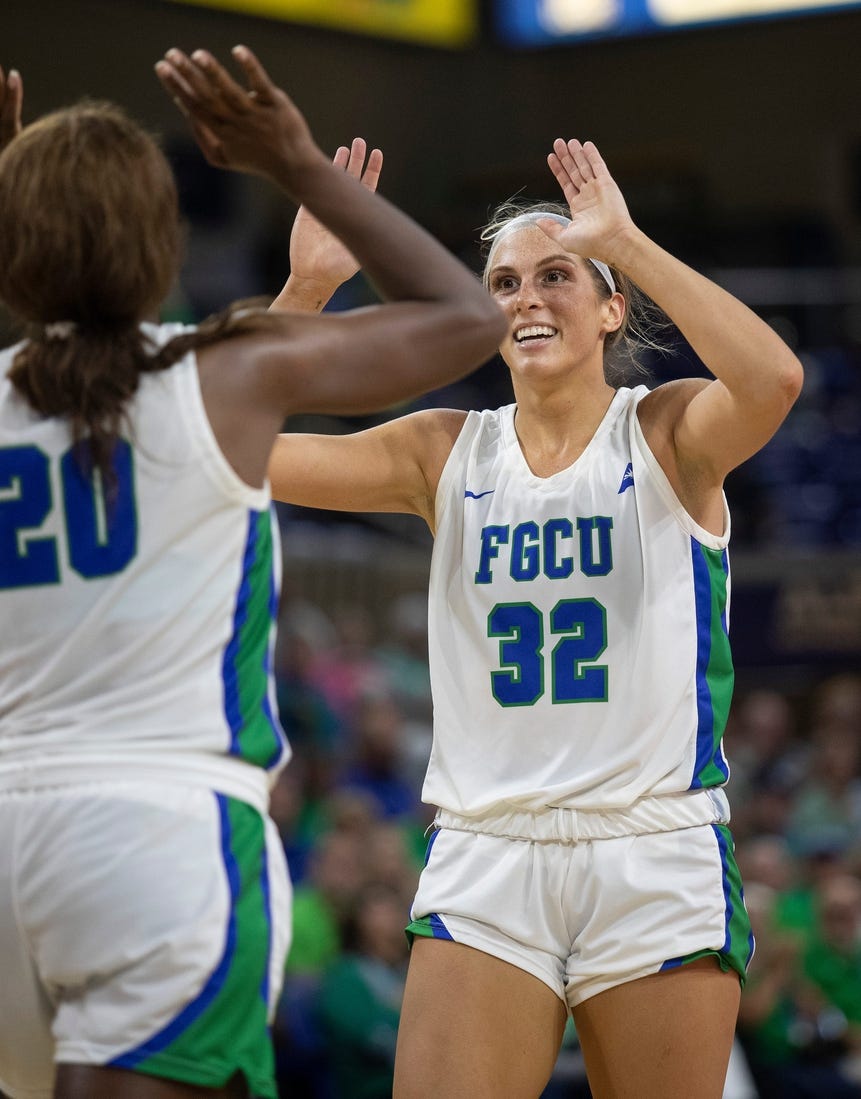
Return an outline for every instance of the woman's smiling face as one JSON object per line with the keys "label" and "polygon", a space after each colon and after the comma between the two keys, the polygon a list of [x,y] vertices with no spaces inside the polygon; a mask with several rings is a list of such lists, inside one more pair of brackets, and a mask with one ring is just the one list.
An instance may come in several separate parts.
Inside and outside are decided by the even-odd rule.
{"label": "woman's smiling face", "polygon": [[601,296],[589,261],[566,252],[537,226],[528,224],[503,235],[491,252],[487,281],[490,292],[508,318],[509,330],[500,347],[500,353],[513,373],[527,377],[539,372],[544,377],[547,372],[565,374],[584,361],[592,361],[602,370],[603,335],[614,326],[610,318],[610,300]]}

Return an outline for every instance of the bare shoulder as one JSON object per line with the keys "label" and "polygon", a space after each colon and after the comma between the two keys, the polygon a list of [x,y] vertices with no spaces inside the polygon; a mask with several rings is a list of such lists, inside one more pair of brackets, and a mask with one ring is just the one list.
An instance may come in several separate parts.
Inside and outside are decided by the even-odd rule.
{"label": "bare shoulder", "polygon": [[434,496],[439,477],[467,417],[467,412],[460,410],[439,408],[424,410],[407,415],[393,422],[399,432],[406,448],[418,459],[430,492]]}
{"label": "bare shoulder", "polygon": [[249,483],[257,486],[263,484],[270,450],[284,418],[284,410],[277,402],[269,399],[261,380],[259,354],[264,353],[267,341],[254,334],[242,334],[205,345],[196,352],[200,389],[208,419],[221,449],[237,473]]}
{"label": "bare shoulder", "polygon": [[641,400],[638,406],[638,417],[644,432],[651,443],[649,436],[653,433],[658,436],[664,431],[671,435],[675,425],[689,403],[711,383],[709,379],[701,378],[682,378],[672,380],[659,385]]}
{"label": "bare shoulder", "polygon": [[692,401],[713,382],[703,378],[686,378],[671,381],[661,385],[643,398],[638,407],[638,416],[645,440],[667,477],[681,503],[692,517],[704,528],[720,536],[724,523],[724,509],[722,493],[722,482],[713,477],[708,467],[700,463],[682,462],[676,443],[677,429]]}
{"label": "bare shoulder", "polygon": [[413,430],[428,439],[435,445],[450,450],[459,435],[468,414],[467,411],[443,408],[425,410],[412,414],[404,419],[413,421]]}

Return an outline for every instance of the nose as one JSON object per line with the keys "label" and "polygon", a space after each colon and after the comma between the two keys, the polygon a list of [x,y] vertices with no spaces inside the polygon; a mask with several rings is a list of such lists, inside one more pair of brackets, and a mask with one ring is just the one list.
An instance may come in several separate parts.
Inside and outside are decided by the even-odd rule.
{"label": "nose", "polygon": [[541,307],[542,301],[537,286],[530,280],[523,280],[520,284],[515,302],[515,307],[517,312],[522,312]]}

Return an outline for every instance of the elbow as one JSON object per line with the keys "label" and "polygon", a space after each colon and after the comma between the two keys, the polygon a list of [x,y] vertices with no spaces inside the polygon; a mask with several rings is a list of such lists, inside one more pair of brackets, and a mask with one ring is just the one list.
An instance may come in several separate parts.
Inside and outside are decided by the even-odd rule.
{"label": "elbow", "polygon": [[786,405],[787,411],[792,407],[802,391],[804,378],[804,371],[802,363],[793,353],[789,352],[785,357],[779,368],[778,379],[779,387]]}

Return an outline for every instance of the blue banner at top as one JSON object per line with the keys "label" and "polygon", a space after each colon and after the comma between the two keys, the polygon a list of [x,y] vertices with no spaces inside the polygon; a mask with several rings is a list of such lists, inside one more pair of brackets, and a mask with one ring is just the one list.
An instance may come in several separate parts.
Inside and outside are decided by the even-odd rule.
{"label": "blue banner at top", "polygon": [[494,15],[496,36],[505,43],[516,46],[539,46],[598,38],[648,34],[656,32],[741,21],[814,14],[861,8],[861,0],[722,0],[496,0]]}

